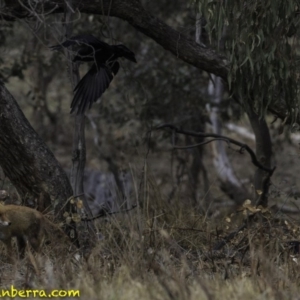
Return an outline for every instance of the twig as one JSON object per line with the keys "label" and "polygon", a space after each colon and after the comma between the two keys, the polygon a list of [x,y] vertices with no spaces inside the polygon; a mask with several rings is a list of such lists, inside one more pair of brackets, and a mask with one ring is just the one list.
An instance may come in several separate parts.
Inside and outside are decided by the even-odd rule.
{"label": "twig", "polygon": [[102,209],[100,213],[96,216],[89,218],[81,218],[82,221],[92,221],[99,218],[109,215],[112,215],[120,213],[128,212],[132,210],[136,207],[137,207],[137,204],[133,204],[131,208],[117,211],[109,212],[105,209]]}
{"label": "twig", "polygon": [[248,224],[246,222],[236,230],[227,235],[227,236],[220,241],[214,245],[213,250],[214,251],[220,250],[222,248],[231,240],[242,230],[246,228]]}
{"label": "twig", "polygon": [[227,139],[215,138],[213,139],[212,139],[208,141],[203,142],[191,145],[185,146],[174,146],[173,149],[180,150],[184,150],[198,147],[199,146],[205,145],[211,142],[218,140],[222,140],[228,143],[229,144],[228,140]]}

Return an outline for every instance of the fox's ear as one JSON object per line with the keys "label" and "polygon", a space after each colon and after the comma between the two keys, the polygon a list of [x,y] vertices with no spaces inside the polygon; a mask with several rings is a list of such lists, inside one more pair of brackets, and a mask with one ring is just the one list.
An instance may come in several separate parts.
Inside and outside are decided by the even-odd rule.
{"label": "fox's ear", "polygon": [[0,213],[0,222],[7,221],[7,218],[4,213]]}

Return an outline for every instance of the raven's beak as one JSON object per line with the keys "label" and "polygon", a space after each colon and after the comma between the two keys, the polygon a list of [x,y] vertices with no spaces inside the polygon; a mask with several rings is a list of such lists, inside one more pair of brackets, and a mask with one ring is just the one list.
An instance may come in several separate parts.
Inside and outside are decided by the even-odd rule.
{"label": "raven's beak", "polygon": [[136,59],[134,54],[131,55],[131,54],[125,57],[127,58],[127,59],[133,62],[137,63]]}

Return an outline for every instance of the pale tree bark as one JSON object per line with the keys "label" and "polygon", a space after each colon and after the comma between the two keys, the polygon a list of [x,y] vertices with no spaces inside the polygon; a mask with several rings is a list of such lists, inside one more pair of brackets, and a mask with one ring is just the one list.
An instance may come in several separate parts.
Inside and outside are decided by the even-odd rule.
{"label": "pale tree bark", "polygon": [[225,126],[227,129],[239,135],[244,139],[247,139],[251,141],[255,141],[255,136],[249,129],[245,127],[239,126],[233,123],[226,123]]}
{"label": "pale tree bark", "polygon": [[[213,151],[213,162],[217,172],[218,177],[221,182],[223,191],[231,197],[237,204],[241,204],[245,200],[247,196],[247,192],[246,190],[236,176],[233,170],[232,166],[230,162],[225,148],[226,144],[222,140],[218,140],[211,144]],[[208,94],[210,97],[210,101],[211,105],[207,106],[210,117],[212,128],[214,134],[222,135],[222,123],[220,117],[220,108],[223,97],[224,90],[224,86],[222,78],[215,75],[211,73],[211,78],[208,85]],[[202,31],[201,16],[200,14],[197,14],[196,21],[196,43],[201,44]],[[225,36],[225,28],[224,30],[222,40]]]}
{"label": "pale tree bark", "polygon": [[[222,184],[222,188],[226,194],[228,194],[237,204],[241,204],[246,200],[248,195],[247,190],[243,186],[233,170],[231,163],[229,160],[226,150],[227,145],[222,141],[218,140],[212,143],[213,153],[213,161],[219,178]],[[211,79],[209,83],[208,89],[208,93],[211,99],[211,104],[209,109],[211,125],[212,125],[212,130],[214,134],[222,135],[222,123],[220,117],[220,113],[219,108],[221,105],[224,90],[222,80],[221,78],[211,74]]]}

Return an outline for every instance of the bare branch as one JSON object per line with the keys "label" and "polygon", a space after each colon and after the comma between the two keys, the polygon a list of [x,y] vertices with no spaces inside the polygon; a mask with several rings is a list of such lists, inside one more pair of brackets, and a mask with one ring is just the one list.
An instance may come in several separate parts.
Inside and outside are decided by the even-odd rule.
{"label": "bare branch", "polygon": [[173,149],[180,150],[184,150],[199,147],[197,146],[202,146],[210,143],[211,142],[218,140],[222,140],[228,143],[229,144],[228,140],[226,139],[219,138],[216,138],[212,139],[208,141],[203,142],[192,145],[184,146],[182,147],[178,146],[174,146]]}
{"label": "bare branch", "polygon": [[210,133],[204,133],[196,132],[192,131],[182,130],[171,124],[163,124],[157,127],[156,126],[156,130],[165,129],[165,128],[169,128],[176,132],[177,133],[196,137],[209,138],[214,138],[217,140],[222,140],[227,142],[238,146],[241,147],[239,152],[242,153],[244,149],[248,152],[251,158],[252,163],[257,167],[267,172],[271,175],[272,175],[276,167],[272,168],[272,169],[264,167],[258,160],[255,153],[253,151],[247,144],[244,144],[235,140],[231,138],[216,134]]}
{"label": "bare branch", "polygon": [[97,219],[103,217],[110,215],[112,215],[122,213],[128,212],[132,210],[137,207],[137,204],[133,204],[131,208],[126,209],[117,211],[110,212],[105,209],[106,208],[101,209],[99,214],[96,216],[89,218],[81,218],[82,221],[92,221]]}

